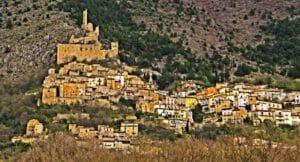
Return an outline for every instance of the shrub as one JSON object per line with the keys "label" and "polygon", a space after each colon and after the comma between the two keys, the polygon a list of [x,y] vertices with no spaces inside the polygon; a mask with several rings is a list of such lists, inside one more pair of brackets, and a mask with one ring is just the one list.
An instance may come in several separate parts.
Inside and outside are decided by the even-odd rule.
{"label": "shrub", "polygon": [[6,24],[6,28],[8,29],[12,29],[13,28],[13,24],[11,20],[12,19],[7,19]]}
{"label": "shrub", "polygon": [[237,76],[243,76],[247,75],[251,73],[252,69],[251,67],[245,64],[240,65],[238,66],[236,71],[235,74]]}

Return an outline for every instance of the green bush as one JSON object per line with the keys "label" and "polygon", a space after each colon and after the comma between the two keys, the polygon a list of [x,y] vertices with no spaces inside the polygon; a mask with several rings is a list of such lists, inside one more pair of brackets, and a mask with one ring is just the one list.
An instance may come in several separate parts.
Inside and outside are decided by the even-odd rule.
{"label": "green bush", "polygon": [[247,75],[251,73],[252,69],[251,67],[245,64],[241,64],[243,65],[239,65],[235,73],[236,76],[243,76]]}
{"label": "green bush", "polygon": [[13,28],[13,24],[11,19],[7,19],[6,24],[6,28],[8,29],[12,29]]}
{"label": "green bush", "polygon": [[149,137],[154,140],[168,140],[172,141],[176,140],[178,136],[175,134],[174,130],[167,129],[163,127],[159,126],[152,127],[152,126],[139,125],[139,129],[142,135],[148,136]]}

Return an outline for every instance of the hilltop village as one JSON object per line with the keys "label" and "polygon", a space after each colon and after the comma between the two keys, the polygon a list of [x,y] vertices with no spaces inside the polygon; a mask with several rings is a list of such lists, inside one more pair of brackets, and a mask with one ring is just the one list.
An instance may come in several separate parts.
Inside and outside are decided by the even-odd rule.
{"label": "hilltop village", "polygon": [[[58,104],[69,105],[77,103],[84,105],[96,106],[100,108],[108,108],[116,110],[120,101],[134,101],[136,111],[147,113],[155,114],[160,121],[161,125],[169,129],[173,129],[176,133],[181,134],[195,128],[201,127],[207,123],[219,125],[227,124],[230,125],[242,125],[248,123],[255,125],[259,125],[267,120],[273,122],[277,125],[296,125],[300,124],[300,92],[285,92],[284,90],[268,88],[267,86],[254,86],[243,84],[217,83],[214,87],[204,88],[199,85],[193,80],[181,81],[180,85],[173,91],[169,91],[159,90],[158,87],[152,77],[152,71],[149,72],[149,80],[145,80],[140,76],[134,73],[136,69],[128,66],[117,61],[117,66],[107,66],[108,62],[118,58],[118,43],[114,42],[107,44],[99,42],[100,30],[98,26],[94,29],[93,24],[87,22],[87,9],[83,13],[82,28],[84,36],[72,36],[67,44],[58,44],[57,49],[57,59],[58,69],[52,68],[48,70],[48,74],[43,83],[41,102],[38,104],[54,105]],[[79,139],[89,139],[93,138],[98,139],[105,148],[127,149],[131,147],[131,140],[137,137],[139,133],[139,120],[134,116],[127,116],[125,121],[121,123],[120,129],[112,128],[106,125],[100,125],[96,128],[88,128],[70,123],[68,129],[71,134]],[[47,132],[39,121],[33,119],[28,122],[26,135],[12,138],[12,142],[21,141],[27,143],[31,143],[37,139],[43,139],[47,137]],[[57,121],[71,117],[78,118],[89,119],[89,114],[58,114],[54,121]],[[205,116],[202,123],[195,119],[199,112]]]}

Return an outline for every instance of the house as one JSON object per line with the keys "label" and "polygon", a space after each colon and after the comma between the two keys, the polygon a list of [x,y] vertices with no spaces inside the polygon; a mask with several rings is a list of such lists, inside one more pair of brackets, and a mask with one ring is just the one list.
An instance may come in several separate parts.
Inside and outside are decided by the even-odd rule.
{"label": "house", "polygon": [[265,101],[256,101],[258,102],[254,105],[251,105],[254,107],[258,109],[268,110],[271,109],[282,109],[283,107],[281,103]]}
{"label": "house", "polygon": [[247,93],[239,93],[238,96],[238,107],[246,107],[247,103],[248,96],[251,94]]}
{"label": "house", "polygon": [[292,125],[300,125],[300,115],[296,114],[292,114],[291,118],[292,116]]}
{"label": "house", "polygon": [[252,109],[251,113],[250,111],[249,114],[250,118],[253,122],[253,125],[258,125],[264,122],[265,120],[274,121],[274,111],[269,110],[269,109],[262,108],[258,108],[256,109]]}
{"label": "house", "polygon": [[38,140],[43,140],[48,138],[47,134],[46,136],[45,134],[43,124],[39,122],[39,121],[35,119],[32,119],[27,122],[26,132],[25,135],[21,136],[16,136],[11,139],[11,140],[13,143],[20,142],[24,143],[31,144]]}
{"label": "house", "polygon": [[189,121],[188,120],[184,120],[178,119],[172,118],[174,119],[168,119],[165,121],[171,129],[175,130],[176,133],[181,134],[184,132],[189,131],[187,130],[190,125]]}
{"label": "house", "polygon": [[221,123],[224,124],[232,124],[236,125],[236,124],[238,125],[243,124],[243,119],[245,118],[245,114],[244,110],[241,111],[237,109],[236,110],[230,109],[226,109],[222,110],[221,120],[222,119]]}
{"label": "house", "polygon": [[275,113],[275,121],[276,125],[292,125],[293,121],[292,123],[292,118],[291,111],[287,110],[276,110]]}
{"label": "house", "polygon": [[223,109],[227,109],[232,107],[232,101],[228,100],[223,100],[221,101],[217,104],[215,106],[215,112],[218,113],[222,111]]}
{"label": "house", "polygon": [[253,105],[257,104],[257,97],[253,95],[249,95],[251,96],[247,96],[247,104],[249,105]]}
{"label": "house", "polygon": [[99,136],[104,137],[114,137],[114,128],[110,127],[106,125],[98,125],[98,130],[97,128],[99,135]]}
{"label": "house", "polygon": [[124,121],[126,122],[122,122],[121,125],[120,130],[121,132],[125,132],[125,134],[129,137],[134,137],[138,136],[138,123],[131,121]]}
{"label": "house", "polygon": [[81,139],[89,139],[96,138],[98,134],[98,130],[97,132],[94,128],[90,128],[81,127],[77,128],[80,130],[79,131],[78,137]]}
{"label": "house", "polygon": [[44,130],[43,124],[41,124],[38,120],[34,119],[32,119],[28,121],[26,131],[26,136],[37,136],[42,134],[43,132],[43,128]]}

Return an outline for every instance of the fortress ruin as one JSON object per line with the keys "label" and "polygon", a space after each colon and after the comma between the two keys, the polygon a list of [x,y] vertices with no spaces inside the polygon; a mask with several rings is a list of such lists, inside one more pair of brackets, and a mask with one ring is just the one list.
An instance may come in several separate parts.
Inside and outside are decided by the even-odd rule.
{"label": "fortress ruin", "polygon": [[88,11],[86,10],[84,11],[83,12],[83,18],[82,22],[83,22],[81,27],[84,32],[85,32],[84,36],[79,37],[75,37],[73,34],[71,37],[68,44],[58,44],[57,47],[57,64],[62,64],[70,62],[76,60],[80,62],[85,61],[102,60],[106,58],[115,58],[118,54],[118,42],[111,42],[110,46],[109,48],[105,48],[103,44],[100,42],[98,38],[100,34],[100,30],[98,25],[95,29],[95,31],[92,23],[88,23],[87,17],[88,15]]}

